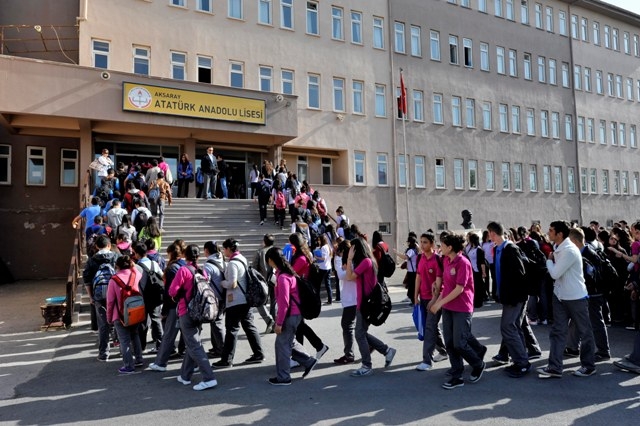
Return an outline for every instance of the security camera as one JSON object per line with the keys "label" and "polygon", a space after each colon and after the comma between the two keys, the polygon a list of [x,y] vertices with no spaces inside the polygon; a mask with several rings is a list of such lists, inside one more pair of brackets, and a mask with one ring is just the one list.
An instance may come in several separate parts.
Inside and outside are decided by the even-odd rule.
{"label": "security camera", "polygon": [[345,116],[342,114],[338,114],[336,117],[336,119],[342,122],[343,121],[344,121]]}
{"label": "security camera", "polygon": [[102,71],[100,75],[103,80],[109,80],[110,78],[111,77],[109,72],[105,71]]}
{"label": "security camera", "polygon": [[275,97],[275,101],[278,103],[281,103],[284,99],[283,95],[279,94]]}

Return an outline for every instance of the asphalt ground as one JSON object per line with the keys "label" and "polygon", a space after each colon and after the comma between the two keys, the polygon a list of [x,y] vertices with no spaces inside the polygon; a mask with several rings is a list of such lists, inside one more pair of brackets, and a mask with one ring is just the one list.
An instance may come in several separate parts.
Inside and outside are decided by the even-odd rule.
{"label": "asphalt ground", "polygon": [[[401,301],[405,296],[400,284],[401,278],[397,273],[390,284],[394,308],[387,324],[369,330],[398,351],[391,368],[384,370],[384,356],[373,353],[374,375],[354,379],[348,374],[360,364],[340,366],[331,362],[342,355],[341,306],[336,303],[323,309],[321,316],[309,323],[330,349],[312,373],[302,381],[300,368],[293,370],[291,387],[273,387],[266,380],[275,375],[274,334],[261,335],[267,358],[263,364],[241,365],[252,353],[241,330],[233,368],[216,371],[218,387],[198,393],[176,382],[181,360],[172,360],[166,373],[146,371],[132,376],[118,376],[121,358],[113,358],[107,363],[97,362],[97,337],[84,319],[69,330],[41,331],[40,303],[46,297],[64,294],[62,282],[26,282],[0,286],[0,424],[20,425],[59,424],[192,424],[201,423],[217,425],[374,425],[437,424],[448,425],[472,423],[490,425],[638,425],[640,413],[640,376],[620,371],[611,364],[630,351],[635,332],[619,328],[609,328],[613,360],[598,364],[597,375],[586,378],[573,377],[570,372],[580,366],[576,358],[566,359],[563,379],[539,379],[534,372],[521,379],[511,379],[489,358],[497,352],[500,342],[499,327],[500,305],[489,304],[474,313],[473,332],[489,348],[486,359],[488,367],[480,382],[452,390],[441,389],[449,361],[436,362],[432,371],[418,372],[413,369],[421,360],[421,346],[411,319],[411,307]],[[537,325],[534,329],[544,351],[543,358],[534,362],[535,368],[546,365],[549,327]],[[256,324],[262,332],[265,323],[257,316]],[[209,349],[208,330],[205,325],[205,348]],[[153,362],[153,355],[145,355],[146,364]],[[465,379],[471,370],[467,365]]]}

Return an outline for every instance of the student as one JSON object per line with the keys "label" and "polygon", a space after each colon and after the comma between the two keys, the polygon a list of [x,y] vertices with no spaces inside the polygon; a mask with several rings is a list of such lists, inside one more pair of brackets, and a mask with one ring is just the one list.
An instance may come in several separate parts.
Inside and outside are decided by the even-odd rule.
{"label": "student", "polygon": [[217,317],[210,324],[210,340],[212,347],[208,352],[209,356],[213,358],[217,358],[221,356],[223,351],[225,330],[224,323],[225,291],[222,287],[221,283],[224,278],[225,263],[217,242],[213,241],[207,241],[204,245],[204,252],[206,259],[203,268],[206,272],[209,278],[209,282],[214,291],[219,302],[219,308]]}
{"label": "student", "polygon": [[334,259],[334,264],[340,287],[341,301],[343,308],[341,320],[341,324],[344,347],[344,355],[338,359],[334,359],[334,363],[339,364],[348,364],[353,363],[355,359],[353,348],[357,308],[357,285],[355,281],[346,279],[346,264],[351,245],[348,240],[342,240],[338,245]]}

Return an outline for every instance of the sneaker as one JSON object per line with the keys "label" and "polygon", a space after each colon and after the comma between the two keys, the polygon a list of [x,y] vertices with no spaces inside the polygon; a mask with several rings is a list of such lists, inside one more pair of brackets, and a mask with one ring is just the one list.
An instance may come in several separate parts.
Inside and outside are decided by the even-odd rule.
{"label": "sneaker", "polygon": [[634,363],[625,358],[619,361],[614,361],[613,365],[620,369],[638,374],[640,374],[640,365],[637,365]]}
{"label": "sneaker", "polygon": [[224,368],[231,367],[234,365],[230,362],[222,360],[219,361],[211,364],[211,366],[214,368]]}
{"label": "sneaker", "polygon": [[265,358],[263,357],[265,356],[257,355],[252,355],[250,358],[246,359],[244,363],[247,364],[258,364],[263,362]]}
{"label": "sneaker", "polygon": [[528,320],[528,324],[531,326],[535,326],[539,324],[540,323],[536,320]]}
{"label": "sneaker", "polygon": [[296,368],[300,366],[300,364],[296,361],[292,359],[290,359],[290,368]]}
{"label": "sneaker", "polygon": [[562,378],[562,373],[557,371],[553,370],[547,366],[548,367],[541,367],[537,369],[538,375],[538,377],[542,379],[553,378]]}
{"label": "sneaker", "polygon": [[391,365],[396,354],[396,349],[389,347],[385,355],[385,363],[384,367],[388,369]]}
{"label": "sneaker", "polygon": [[143,367],[144,365],[144,361],[136,361],[134,365],[134,367]]}
{"label": "sneaker", "polygon": [[217,386],[217,382],[214,378],[213,380],[207,381],[203,381],[193,386],[193,390],[198,391],[200,391],[208,389],[213,388]]}
{"label": "sneaker", "polygon": [[573,349],[566,347],[564,350],[563,355],[568,358],[578,357],[579,355],[579,350]]}
{"label": "sneaker", "polygon": [[421,362],[417,367],[416,365],[415,370],[420,371],[427,371],[431,369],[432,369],[432,365],[424,362]]}
{"label": "sneaker", "polygon": [[504,365],[508,364],[509,361],[508,356],[504,356],[499,353],[491,359],[500,365]]}
{"label": "sneaker", "polygon": [[268,323],[265,332],[265,334],[269,334],[274,332],[275,325],[276,325],[274,320],[272,318]]}
{"label": "sneaker", "polygon": [[305,369],[302,375],[302,378],[305,378],[314,368],[317,365],[318,361],[316,358],[312,359],[312,363],[308,366]]}
{"label": "sneaker", "polygon": [[102,362],[107,362],[109,358],[109,356],[107,355],[105,356],[99,356],[97,357],[97,361]]}
{"label": "sneaker", "polygon": [[448,359],[448,355],[447,354],[443,354],[438,352],[432,357],[434,362],[440,362]]}
{"label": "sneaker", "polygon": [[542,353],[540,352],[533,352],[528,354],[528,358],[529,360],[533,360],[541,358]]}
{"label": "sneaker", "polygon": [[259,225],[262,225],[260,226],[264,225],[264,221],[260,221]]}
{"label": "sneaker", "polygon": [[278,380],[277,376],[272,378],[269,378],[268,381],[271,385],[278,386],[286,386],[291,385],[291,379],[283,381]]}
{"label": "sneaker", "polygon": [[367,376],[373,373],[373,370],[370,368],[366,368],[368,367],[361,366],[359,369],[355,370],[350,373],[350,376],[355,377],[360,377]]}
{"label": "sneaker", "polygon": [[135,374],[136,372],[134,368],[130,367],[123,366],[118,369],[118,373],[121,374],[125,375],[130,374]]}
{"label": "sneaker", "polygon": [[604,353],[596,353],[595,356],[595,361],[598,362],[607,361],[611,359],[611,358],[610,354]]}
{"label": "sneaker", "polygon": [[161,366],[157,364],[153,363],[151,363],[148,367],[148,369],[153,371],[160,372],[166,372],[167,370],[168,369],[164,366]]}
{"label": "sneaker", "polygon": [[354,357],[353,357],[345,355],[337,359],[334,359],[333,362],[337,364],[349,364],[354,362]]}
{"label": "sneaker", "polygon": [[190,385],[191,383],[191,381],[183,379],[180,375],[177,377],[177,381],[182,384],[185,385]]}
{"label": "sneaker", "polygon": [[451,378],[450,380],[442,384],[442,388],[449,390],[459,387],[465,386],[464,385],[464,380],[461,378]]}
{"label": "sneaker", "polygon": [[547,320],[543,320],[538,324],[542,325],[546,325],[544,326],[548,325],[548,321]]}
{"label": "sneaker", "polygon": [[469,377],[469,379],[470,383],[474,383],[478,382],[481,378],[485,369],[486,365],[483,361],[481,365],[482,366],[473,369]]}
{"label": "sneaker", "polygon": [[315,359],[319,361],[326,352],[327,352],[329,348],[327,345],[323,345],[323,346],[316,354]]}
{"label": "sneaker", "polygon": [[510,366],[505,368],[505,371],[509,377],[514,378],[519,378],[523,377],[527,374],[528,374],[531,369],[531,365],[532,364],[528,363],[524,366],[519,366],[515,364],[513,364]]}
{"label": "sneaker", "polygon": [[151,348],[145,352],[148,354],[157,354],[158,350],[157,348]]}
{"label": "sneaker", "polygon": [[572,375],[579,377],[588,377],[596,373],[596,369],[594,368],[580,367],[579,369],[574,371]]}

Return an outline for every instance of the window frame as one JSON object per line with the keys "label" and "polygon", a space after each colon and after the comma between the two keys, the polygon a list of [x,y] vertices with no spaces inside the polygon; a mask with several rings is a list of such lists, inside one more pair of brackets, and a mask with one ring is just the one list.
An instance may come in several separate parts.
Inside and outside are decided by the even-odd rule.
{"label": "window frame", "polygon": [[[3,168],[6,164],[6,180],[0,181],[0,185],[11,185],[12,181],[12,153],[13,149],[12,145],[6,144],[0,144],[0,162]],[[6,149],[6,153],[2,152]]]}
{"label": "window frame", "polygon": [[[26,167],[25,174],[26,172],[25,186],[32,186],[45,187],[47,184],[46,178],[47,176],[46,170],[47,162],[47,154],[46,156],[47,147],[31,145],[26,145]],[[32,167],[40,167],[43,169],[41,171],[37,170],[32,170],[31,168],[32,166],[30,162],[34,160],[42,160],[42,166],[34,165]],[[41,176],[42,180],[41,182],[35,181],[34,183],[31,179],[32,175],[39,171]],[[37,155],[33,154],[31,150],[41,150],[43,154]]]}
{"label": "window frame", "polygon": [[[79,149],[64,148],[60,148],[60,187],[79,187]],[[73,165],[74,179],[72,183],[65,183],[65,165],[70,162]],[[74,153],[76,158],[65,158],[65,152]]]}
{"label": "window frame", "polygon": [[[273,70],[273,66],[259,65],[259,90],[263,92],[274,92],[273,78],[274,78]],[[264,83],[268,85],[268,91],[263,87]],[[263,71],[266,72],[268,71],[268,74],[264,74]]]}
{"label": "window frame", "polygon": [[[435,171],[435,178],[434,183],[436,189],[446,189],[446,169],[445,162],[444,158],[434,158]],[[441,179],[441,184],[439,180],[439,179]]]}
{"label": "window frame", "polygon": [[[94,68],[103,69],[109,69],[110,55],[110,41],[101,39],[91,38],[92,65]],[[104,66],[99,66],[96,61],[97,57],[103,58],[106,63]],[[106,50],[96,48],[98,44],[103,44],[106,46]]]}
{"label": "window frame", "polygon": [[[186,52],[170,50],[170,56],[171,78],[175,80],[183,81],[187,81],[187,66],[188,56]],[[176,71],[182,69],[183,74],[183,78],[176,78]],[[181,62],[175,59],[179,56],[183,56],[183,61]]]}
{"label": "window frame", "polygon": [[[333,107],[333,111],[342,113],[346,112],[346,79],[339,77],[332,77]],[[338,106],[338,101],[342,103],[341,108],[339,104]],[[342,87],[338,87],[341,82]],[[338,83],[338,85],[335,84]]]}
{"label": "window frame", "polygon": [[414,184],[415,188],[426,188],[426,157],[421,155],[414,155],[414,174],[415,178]]}
{"label": "window frame", "polygon": [[[366,186],[366,151],[361,151],[355,150],[353,155],[354,167],[354,176],[353,174],[354,182],[354,186]],[[361,181],[358,180],[358,169],[360,165],[362,170]],[[361,158],[357,157],[361,154]]]}
{"label": "window frame", "polygon": [[[258,23],[262,25],[266,25],[271,26],[273,25],[273,15],[272,0],[258,0]],[[264,18],[263,12],[264,14],[266,11],[267,17],[266,15],[266,20],[262,19]]]}
{"label": "window frame", "polygon": [[[321,110],[321,75],[316,73],[307,73],[307,109],[317,110]],[[311,103],[313,94],[315,94],[317,98],[317,105]]]}
{"label": "window frame", "polygon": [[[388,163],[388,154],[379,152],[376,155],[377,186],[385,187],[389,186],[389,179],[388,170],[389,172]],[[384,173],[384,179],[382,179],[381,173]],[[382,165],[382,170],[380,169]]]}
{"label": "window frame", "polygon": [[[362,45],[364,44],[363,35],[363,26],[362,28],[363,20],[363,13],[359,11],[350,10],[351,26],[351,44]],[[359,19],[356,18],[359,16]]]}
{"label": "window frame", "polygon": [[[227,0],[227,18],[240,20],[244,20],[244,4],[243,0]],[[235,14],[239,12],[239,16]]]}
{"label": "window frame", "polygon": [[307,0],[305,8],[306,23],[305,30],[305,34],[315,36],[320,36],[319,15],[319,2],[314,0]]}

